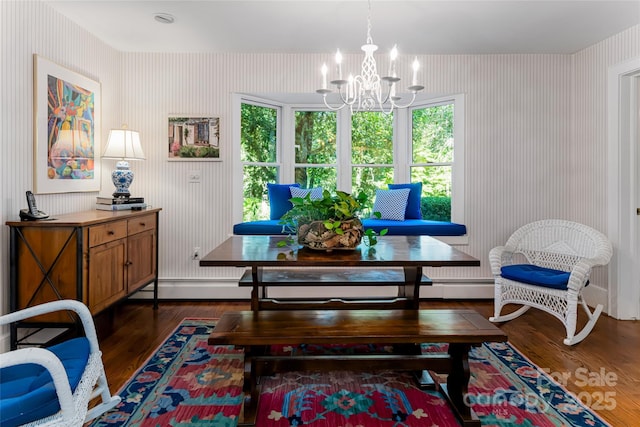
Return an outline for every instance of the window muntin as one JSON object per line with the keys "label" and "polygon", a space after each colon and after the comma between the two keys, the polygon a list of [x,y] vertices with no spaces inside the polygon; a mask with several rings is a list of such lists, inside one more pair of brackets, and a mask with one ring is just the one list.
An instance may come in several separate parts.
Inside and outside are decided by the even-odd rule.
{"label": "window muntin", "polygon": [[385,114],[379,111],[355,112],[351,117],[351,192],[357,194],[364,192],[372,205],[375,198],[376,188],[386,188],[388,183],[392,183],[394,178],[393,114]]}
{"label": "window muntin", "polygon": [[267,197],[267,183],[279,182],[280,166],[277,162],[278,152],[278,117],[279,109],[269,106],[241,103],[241,112],[240,149],[243,171],[243,221],[250,221],[269,218],[269,209]]}
{"label": "window muntin", "polygon": [[454,103],[446,103],[411,109],[411,116],[411,157],[410,174],[412,182],[422,182],[422,212],[424,219],[444,221],[451,221],[452,212],[451,208],[454,153]]}
{"label": "window muntin", "polygon": [[336,188],[337,178],[337,114],[332,111],[309,111],[298,110],[294,111],[295,131],[294,135],[295,143],[294,181],[304,188],[322,187],[326,189]]}
{"label": "window muntin", "polygon": [[243,103],[241,105],[241,161],[246,162],[265,163],[276,162],[277,154],[277,145],[278,109],[272,107]]}
{"label": "window muntin", "polygon": [[351,118],[351,154],[352,164],[357,165],[373,164],[384,165],[393,165],[393,114],[384,115],[386,114],[377,111],[355,112]]}
{"label": "window muntin", "polygon": [[352,180],[353,184],[352,193],[357,194],[364,192],[367,196],[367,200],[369,200],[370,204],[369,208],[371,208],[375,199],[376,189],[386,189],[388,183],[393,183],[394,169],[393,167],[383,166],[368,166],[358,167],[352,167]]}

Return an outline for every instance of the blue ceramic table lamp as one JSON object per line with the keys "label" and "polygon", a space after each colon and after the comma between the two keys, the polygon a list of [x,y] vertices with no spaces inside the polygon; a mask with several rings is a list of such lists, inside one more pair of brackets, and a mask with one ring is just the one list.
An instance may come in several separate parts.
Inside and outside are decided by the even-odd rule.
{"label": "blue ceramic table lamp", "polygon": [[115,170],[112,171],[112,181],[116,189],[112,197],[121,197],[125,198],[130,196],[129,187],[133,181],[134,175],[133,171],[129,168],[128,160],[145,160],[143,151],[141,147],[139,133],[135,131],[124,128],[122,129],[115,129],[110,131],[106,148],[102,157],[104,159],[118,159]]}

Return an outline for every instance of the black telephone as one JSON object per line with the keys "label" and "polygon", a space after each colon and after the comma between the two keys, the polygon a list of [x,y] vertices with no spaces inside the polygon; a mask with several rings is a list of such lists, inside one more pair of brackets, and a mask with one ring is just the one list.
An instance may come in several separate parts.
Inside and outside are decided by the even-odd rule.
{"label": "black telephone", "polygon": [[28,209],[20,209],[20,216],[21,220],[36,220],[48,218],[49,215],[43,212],[38,210],[35,199],[34,195],[31,191],[27,191],[26,196],[28,207]]}

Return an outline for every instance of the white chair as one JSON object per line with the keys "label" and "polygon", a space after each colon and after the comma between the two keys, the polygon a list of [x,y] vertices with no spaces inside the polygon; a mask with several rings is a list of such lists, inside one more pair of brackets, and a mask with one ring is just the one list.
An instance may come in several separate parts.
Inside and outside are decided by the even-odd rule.
{"label": "white chair", "polygon": [[[561,320],[566,329],[566,338],[562,341],[567,345],[573,345],[583,340],[592,330],[603,309],[600,303],[592,313],[582,297],[582,291],[589,282],[589,277],[593,267],[608,264],[612,255],[612,244],[605,235],[585,225],[565,220],[552,219],[534,222],[521,227],[512,234],[504,246],[495,247],[490,251],[489,258],[495,282],[494,316],[488,319],[493,322],[503,322],[517,318],[532,306],[551,314]],[[577,313],[578,302],[588,315],[587,324],[576,335]],[[509,314],[501,315],[501,309],[507,304],[522,304],[520,308]]]}
{"label": "white chair", "polygon": [[[117,405],[121,400],[119,396],[112,396],[109,390],[98,344],[95,327],[90,313],[86,306],[80,302],[72,300],[61,300],[47,303],[0,316],[0,325],[5,325],[43,314],[64,310],[70,310],[76,312],[84,329],[85,337],[74,338],[47,348],[24,348],[0,354],[0,423],[3,427],[16,425],[37,426],[82,426],[84,422],[91,420]],[[89,401],[99,396],[102,400],[89,410]]]}

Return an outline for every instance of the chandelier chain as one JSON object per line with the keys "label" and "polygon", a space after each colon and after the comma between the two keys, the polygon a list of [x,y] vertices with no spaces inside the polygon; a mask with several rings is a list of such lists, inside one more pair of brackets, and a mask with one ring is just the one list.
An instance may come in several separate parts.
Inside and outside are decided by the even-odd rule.
{"label": "chandelier chain", "polygon": [[367,26],[367,44],[372,44],[373,42],[371,34],[372,25],[371,22],[371,2],[372,1],[368,0],[368,7]]}

